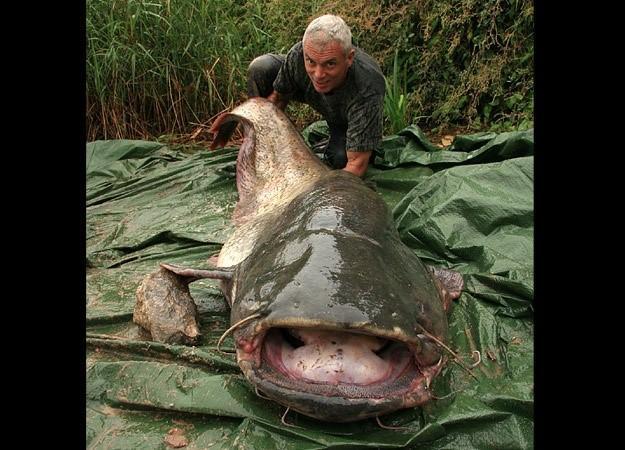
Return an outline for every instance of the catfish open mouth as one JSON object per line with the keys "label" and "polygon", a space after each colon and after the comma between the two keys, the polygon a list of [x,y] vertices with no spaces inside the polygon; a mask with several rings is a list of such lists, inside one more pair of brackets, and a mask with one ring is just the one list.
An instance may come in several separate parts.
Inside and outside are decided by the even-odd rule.
{"label": "catfish open mouth", "polygon": [[424,376],[416,365],[413,351],[404,343],[371,335],[331,330],[287,328],[270,328],[265,336],[261,350],[260,364],[255,371],[255,376],[264,381],[293,392],[301,392],[329,397],[339,397],[357,399],[386,399],[390,397],[409,393],[421,386]]}

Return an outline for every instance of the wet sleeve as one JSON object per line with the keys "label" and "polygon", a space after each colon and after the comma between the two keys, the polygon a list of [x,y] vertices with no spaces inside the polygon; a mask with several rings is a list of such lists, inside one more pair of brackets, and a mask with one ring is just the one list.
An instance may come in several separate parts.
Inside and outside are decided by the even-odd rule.
{"label": "wet sleeve", "polygon": [[293,96],[297,90],[298,66],[301,53],[297,49],[297,45],[288,52],[284,63],[280,69],[273,84],[274,90],[286,96]]}
{"label": "wet sleeve", "polygon": [[375,150],[381,141],[383,129],[383,95],[373,95],[354,103],[348,110],[348,127],[346,135],[346,150],[351,151],[371,151]]}

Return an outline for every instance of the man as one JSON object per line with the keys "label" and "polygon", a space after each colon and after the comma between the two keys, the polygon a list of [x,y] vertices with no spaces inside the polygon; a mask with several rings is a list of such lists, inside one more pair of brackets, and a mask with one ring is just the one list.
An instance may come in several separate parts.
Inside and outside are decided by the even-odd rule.
{"label": "man", "polygon": [[328,124],[330,131],[329,141],[324,151],[324,160],[332,168],[345,170],[363,178],[372,153],[382,138],[383,103],[385,87],[384,77],[377,63],[361,49],[353,46],[350,29],[340,17],[332,15],[324,15],[312,21],[307,28],[301,41],[294,45],[286,55],[268,54],[258,57],[250,64],[248,72],[248,95],[266,97],[284,111],[290,100],[306,103],[320,113]]}

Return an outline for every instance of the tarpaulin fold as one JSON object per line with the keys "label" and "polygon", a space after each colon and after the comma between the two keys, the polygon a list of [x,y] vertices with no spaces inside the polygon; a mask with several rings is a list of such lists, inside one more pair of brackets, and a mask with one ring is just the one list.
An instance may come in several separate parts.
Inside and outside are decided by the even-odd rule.
{"label": "tarpaulin fold", "polygon": [[[217,253],[232,229],[230,219],[237,197],[235,182],[236,148],[187,154],[157,142],[118,140],[87,143],[87,232],[86,253],[87,275],[87,448],[165,449],[171,433],[183,435],[189,449],[272,448],[322,449],[329,448],[472,448],[524,449],[533,448],[533,131],[457,136],[451,145],[442,149],[430,143],[418,127],[411,126],[382,141],[365,177],[389,206],[402,241],[428,264],[450,268],[462,272],[466,287],[449,314],[449,345],[469,366],[480,360],[471,373],[450,361],[432,386],[439,399],[419,408],[398,411],[381,417],[383,423],[400,429],[383,429],[372,419],[354,423],[337,424],[321,422],[290,411],[285,418],[290,427],[280,421],[285,408],[259,397],[241,375],[232,354],[217,351],[216,342],[229,325],[228,308],[215,280],[200,280],[189,285],[199,311],[202,340],[196,348],[149,342],[132,321],[136,290],[141,279],[162,261],[197,268],[208,267],[208,257]],[[311,147],[327,138],[327,128],[321,121],[303,132]],[[233,350],[232,338],[225,338],[222,350]]]}

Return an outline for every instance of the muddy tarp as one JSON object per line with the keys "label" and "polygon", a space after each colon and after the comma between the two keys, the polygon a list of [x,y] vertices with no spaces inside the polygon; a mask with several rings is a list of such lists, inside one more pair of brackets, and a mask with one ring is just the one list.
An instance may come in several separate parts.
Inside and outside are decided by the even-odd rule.
{"label": "muddy tarp", "polygon": [[[203,340],[196,348],[145,341],[132,319],[136,288],[142,277],[163,261],[200,268],[208,266],[207,259],[218,251],[232,229],[229,219],[237,198],[235,183],[236,148],[191,153],[172,150],[162,143],[138,141],[98,141],[87,144],[87,197],[86,440],[88,449],[163,449],[185,444],[187,449],[224,449],[421,448],[426,449],[465,448],[529,449],[533,447],[533,131],[458,136],[449,148],[441,149],[429,142],[418,128],[412,126],[383,141],[366,176],[391,209],[402,240],[427,263],[460,271],[467,287],[454,304],[449,319],[449,343],[468,366],[481,359],[470,374],[451,360],[432,385],[438,399],[424,406],[382,415],[382,423],[400,429],[382,429],[374,419],[348,424],[324,423],[290,411],[284,419],[293,426],[280,423],[285,408],[259,397],[242,376],[232,355],[216,352],[216,342],[229,325],[228,308],[215,280],[199,280],[189,287],[198,306]],[[313,145],[325,136],[322,124],[306,130],[305,136]],[[228,337],[221,348],[231,350],[234,342]]]}

